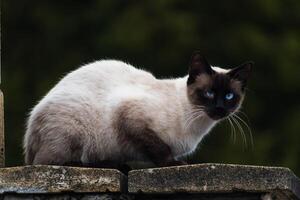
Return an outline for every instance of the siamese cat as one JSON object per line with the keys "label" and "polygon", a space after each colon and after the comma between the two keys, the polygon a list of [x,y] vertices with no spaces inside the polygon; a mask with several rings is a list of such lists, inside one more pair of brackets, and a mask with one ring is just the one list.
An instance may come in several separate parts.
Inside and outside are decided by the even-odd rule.
{"label": "siamese cat", "polygon": [[186,164],[181,158],[193,152],[206,134],[220,121],[238,110],[243,102],[247,82],[253,63],[247,62],[235,68],[228,70],[217,67],[212,67],[200,53],[196,52],[191,57],[188,75],[182,78],[170,79],[157,79],[150,73],[120,61],[112,60],[102,60],[81,67],[65,76],[33,109],[28,120],[24,142],[25,164],[74,165],[104,167],[112,167],[116,164],[123,164],[129,161],[147,160],[152,162],[157,166],[168,166]]}

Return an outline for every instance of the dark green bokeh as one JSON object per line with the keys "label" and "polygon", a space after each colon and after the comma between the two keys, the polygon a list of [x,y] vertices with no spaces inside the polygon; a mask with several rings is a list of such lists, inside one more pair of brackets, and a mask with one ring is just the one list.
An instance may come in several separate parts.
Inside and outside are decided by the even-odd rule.
{"label": "dark green bokeh", "polygon": [[254,148],[246,148],[240,136],[235,144],[230,139],[229,122],[222,122],[204,141],[195,155],[189,158],[190,162],[215,162],[283,166],[291,168],[300,176],[300,148],[299,144],[300,122],[300,0],[289,0],[217,1],[192,1],[174,0],[152,1],[72,1],[68,0],[54,1],[30,1],[6,0],[2,3],[2,87],[5,97],[7,166],[23,164],[22,147],[22,137],[24,133],[27,114],[36,103],[65,74],[83,64],[105,58],[120,59],[149,70],[159,77],[172,77],[183,76],[187,70],[190,55],[196,48],[209,58],[211,64],[229,67],[235,66],[247,60],[252,60],[256,62],[243,110],[249,117],[254,139]]}

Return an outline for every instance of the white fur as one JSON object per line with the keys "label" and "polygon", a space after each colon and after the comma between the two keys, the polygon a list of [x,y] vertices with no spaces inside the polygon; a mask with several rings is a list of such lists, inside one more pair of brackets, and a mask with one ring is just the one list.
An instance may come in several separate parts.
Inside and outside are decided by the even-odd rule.
{"label": "white fur", "polygon": [[[169,144],[175,156],[178,157],[188,154],[195,150],[198,144],[216,123],[206,115],[193,122],[191,126],[185,129],[186,122],[192,110],[192,106],[187,97],[187,77],[172,79],[158,80],[152,74],[122,62],[113,60],[102,60],[82,67],[70,73],[61,80],[38,104],[32,111],[28,122],[28,126],[24,141],[24,147],[28,149],[28,141],[32,133],[33,119],[48,106],[51,104],[54,108],[51,108],[53,117],[49,119],[43,128],[47,129],[47,126],[62,126],[71,134],[74,132],[80,132],[84,131],[87,137],[82,138],[84,144],[83,153],[80,159],[83,162],[88,162],[87,154],[92,151],[96,151],[104,159],[108,157],[117,159],[124,153],[124,149],[119,146],[115,135],[112,128],[112,123],[114,118],[114,114],[118,112],[119,107],[123,102],[135,100],[140,103],[142,111],[146,115],[153,119],[153,127],[163,141]],[[62,109],[63,107],[73,110],[74,113],[67,117]],[[53,142],[59,144],[64,145],[58,136]],[[218,68],[213,69],[224,73],[225,70]],[[71,118],[76,118],[76,122]],[[43,135],[40,137],[48,137]]]}

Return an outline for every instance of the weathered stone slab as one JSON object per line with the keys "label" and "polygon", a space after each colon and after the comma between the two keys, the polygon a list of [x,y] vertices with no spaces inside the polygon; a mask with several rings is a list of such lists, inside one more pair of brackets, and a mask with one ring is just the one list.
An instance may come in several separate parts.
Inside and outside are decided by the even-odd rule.
{"label": "weathered stone slab", "polygon": [[259,193],[263,194],[270,193],[270,195],[282,200],[289,199],[296,199],[300,197],[300,181],[288,168],[272,167],[251,166],[218,164],[198,164],[196,165],[192,165],[172,167],[137,170],[130,171],[128,177],[128,188],[130,193],[162,194],[179,193],[232,193],[236,192],[255,193]]}
{"label": "weathered stone slab", "polygon": [[127,191],[127,177],[117,170],[109,169],[81,168],[75,167],[51,166],[41,166],[26,166],[22,167],[0,168],[0,194],[8,192],[37,194],[42,193],[53,193],[70,192],[83,193],[116,192],[118,193]]}
{"label": "weathered stone slab", "polygon": [[5,194],[0,197],[1,200],[137,200],[133,197],[129,196],[125,194],[107,193],[109,194],[101,193],[94,193],[90,194],[84,193],[66,193],[52,194],[54,193],[48,194],[15,194],[7,193],[9,194]]}

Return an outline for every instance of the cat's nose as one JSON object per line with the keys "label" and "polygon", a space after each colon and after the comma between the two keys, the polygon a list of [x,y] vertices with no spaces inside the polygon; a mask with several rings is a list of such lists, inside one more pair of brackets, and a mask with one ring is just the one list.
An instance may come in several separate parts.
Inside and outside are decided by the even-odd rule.
{"label": "cat's nose", "polygon": [[225,111],[224,107],[215,107],[215,111],[214,111],[216,115],[223,117],[226,115],[226,109]]}
{"label": "cat's nose", "polygon": [[227,112],[225,108],[224,110],[224,107],[215,107],[210,113],[211,118],[217,120],[224,118],[226,115],[227,117]]}
{"label": "cat's nose", "polygon": [[216,104],[215,107],[219,109],[224,109],[224,104],[223,100],[219,99],[218,99]]}

